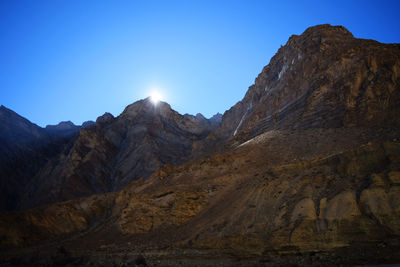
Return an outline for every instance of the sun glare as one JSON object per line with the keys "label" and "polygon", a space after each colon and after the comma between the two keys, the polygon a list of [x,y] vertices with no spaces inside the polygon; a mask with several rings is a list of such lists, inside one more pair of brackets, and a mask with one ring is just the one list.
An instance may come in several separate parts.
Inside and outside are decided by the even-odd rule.
{"label": "sun glare", "polygon": [[153,91],[150,96],[150,98],[153,103],[154,104],[156,105],[162,98],[162,94],[161,96],[160,92],[156,91]]}

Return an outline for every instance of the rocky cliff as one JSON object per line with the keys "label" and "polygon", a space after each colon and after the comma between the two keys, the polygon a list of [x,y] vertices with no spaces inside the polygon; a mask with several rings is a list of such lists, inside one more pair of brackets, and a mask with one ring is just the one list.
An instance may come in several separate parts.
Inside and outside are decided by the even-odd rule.
{"label": "rocky cliff", "polygon": [[[153,107],[147,99],[132,104],[117,118],[105,115],[92,128],[80,132],[79,138],[55,167],[73,173],[62,176],[74,186],[88,177],[90,181],[108,183],[120,191],[70,200],[21,212],[5,212],[0,214],[1,258],[3,262],[19,264],[133,264],[144,257],[150,265],[271,265],[318,265],[400,263],[400,196],[400,179],[399,92],[400,49],[398,44],[381,44],[375,41],[355,39],[344,27],[322,25],[308,28],[301,36],[292,36],[271,60],[249,89],[244,98],[224,114],[220,126],[209,133],[201,116],[180,116],[165,103]],[[137,161],[149,178],[136,180]],[[54,244],[62,245],[62,249],[56,249]]]}
{"label": "rocky cliff", "polygon": [[358,126],[375,127],[400,127],[400,120],[396,114],[400,114],[400,108],[398,104],[400,100],[400,61],[400,44],[383,44],[375,41],[355,38],[348,30],[341,26],[320,25],[308,28],[301,36],[293,35],[264,68],[246,94],[244,98],[225,113],[220,126],[203,141],[196,145],[196,149],[213,148],[215,144],[225,140],[243,142],[265,131],[276,129],[320,128],[329,128]]}

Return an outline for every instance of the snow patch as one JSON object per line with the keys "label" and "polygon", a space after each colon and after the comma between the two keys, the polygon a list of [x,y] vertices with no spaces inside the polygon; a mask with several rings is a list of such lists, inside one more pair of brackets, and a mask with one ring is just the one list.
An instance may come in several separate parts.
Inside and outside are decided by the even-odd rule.
{"label": "snow patch", "polygon": [[247,112],[246,110],[246,112],[242,117],[240,121],[233,134],[234,137],[237,133],[237,132],[243,121],[245,116],[246,116]]}
{"label": "snow patch", "polygon": [[244,114],[241,119],[233,134],[234,137],[236,135],[238,130],[243,122],[244,119],[247,114],[252,108],[252,102],[250,102],[249,106]]}
{"label": "snow patch", "polygon": [[278,79],[280,80],[288,68],[289,67],[285,64],[282,68],[278,75]]}
{"label": "snow patch", "polygon": [[266,132],[259,135],[239,145],[238,147],[246,146],[248,145],[264,143],[273,138],[276,137],[281,134],[281,131],[273,130]]}

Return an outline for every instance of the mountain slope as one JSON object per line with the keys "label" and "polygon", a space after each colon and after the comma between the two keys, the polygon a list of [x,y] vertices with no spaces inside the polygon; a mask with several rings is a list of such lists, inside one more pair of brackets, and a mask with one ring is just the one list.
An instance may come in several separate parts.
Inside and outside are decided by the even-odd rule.
{"label": "mountain slope", "polygon": [[[332,130],[320,131],[317,140],[306,130],[268,132],[258,143],[249,143],[232,152],[199,161],[161,169],[148,179],[134,182],[119,192],[68,201],[24,212],[4,213],[0,216],[0,231],[4,253],[12,251],[14,245],[32,244],[60,236],[70,236],[66,239],[56,239],[58,244],[62,244],[72,254],[97,263],[110,264],[110,259],[105,256],[112,254],[114,262],[125,253],[134,259],[139,251],[145,251],[146,258],[155,265],[158,261],[169,262],[163,251],[169,247],[168,256],[179,260],[181,251],[187,251],[185,257],[193,260],[200,256],[205,259],[233,257],[255,258],[273,262],[281,257],[280,264],[287,264],[292,259],[284,255],[296,255],[298,261],[302,256],[310,263],[326,262],[351,264],[374,261],[385,262],[390,254],[390,260],[399,261],[400,212],[398,208],[399,197],[400,149],[399,143],[384,141],[384,132],[377,133],[372,143],[370,138],[359,140],[360,131],[349,132],[345,129],[336,132]],[[43,258],[52,257],[55,245],[51,242],[39,248]],[[313,155],[309,155],[309,144],[315,143],[330,145],[335,149],[326,151],[325,146],[313,150]],[[291,149],[277,153],[282,144],[290,145]],[[338,152],[350,144],[356,148],[343,152]],[[368,139],[368,144],[357,146],[357,142],[362,143]],[[349,138],[340,139],[345,133]],[[308,142],[298,143],[299,138]],[[35,245],[27,251],[35,251]]]}

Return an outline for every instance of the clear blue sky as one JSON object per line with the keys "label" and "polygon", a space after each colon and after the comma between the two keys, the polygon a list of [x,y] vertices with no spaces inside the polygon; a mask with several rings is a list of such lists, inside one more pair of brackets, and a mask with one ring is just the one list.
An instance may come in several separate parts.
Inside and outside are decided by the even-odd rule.
{"label": "clear blue sky", "polygon": [[307,27],[324,23],[343,25],[351,31],[356,37],[374,39],[384,43],[400,42],[400,1],[253,1],[249,0],[239,1],[149,1],[51,0],[47,1],[33,0],[0,0],[0,103],[41,126],[67,120],[79,124],[87,120],[94,120],[106,111],[119,116],[125,106],[149,95],[150,91],[157,87],[166,100],[177,112],[195,114],[201,111],[207,118],[218,112],[222,113],[241,99],[256,77],[281,45],[285,44],[290,35],[302,33]]}

